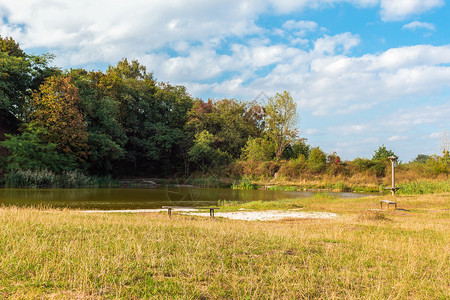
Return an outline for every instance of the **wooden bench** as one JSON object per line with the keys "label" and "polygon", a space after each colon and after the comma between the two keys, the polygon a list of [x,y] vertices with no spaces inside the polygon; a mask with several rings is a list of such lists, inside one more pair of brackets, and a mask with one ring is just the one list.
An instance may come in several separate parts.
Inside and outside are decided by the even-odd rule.
{"label": "wooden bench", "polygon": [[183,210],[190,209],[205,210],[209,209],[210,213],[210,217],[213,218],[214,218],[214,210],[219,209],[221,208],[215,207],[190,207],[172,206],[164,206],[161,208],[166,209],[168,209],[168,214],[170,218],[171,216],[171,211],[177,209],[185,209]]}
{"label": "wooden bench", "polygon": [[395,210],[397,210],[397,202],[386,200],[381,200],[380,203],[381,210],[383,207],[383,203],[387,203],[388,207],[389,210],[389,206],[392,204],[396,205],[395,206]]}

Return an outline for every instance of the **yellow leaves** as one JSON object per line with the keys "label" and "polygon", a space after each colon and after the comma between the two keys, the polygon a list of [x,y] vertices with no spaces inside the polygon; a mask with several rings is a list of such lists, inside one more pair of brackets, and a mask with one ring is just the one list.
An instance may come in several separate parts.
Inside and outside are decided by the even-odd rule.
{"label": "yellow leaves", "polygon": [[34,94],[32,105],[33,111],[30,116],[38,125],[46,129],[49,133],[44,138],[49,142],[57,144],[60,151],[68,153],[73,153],[80,160],[87,157],[87,138],[88,136],[83,116],[76,105],[79,102],[78,89],[70,83],[70,77],[50,77],[41,87],[39,93]]}

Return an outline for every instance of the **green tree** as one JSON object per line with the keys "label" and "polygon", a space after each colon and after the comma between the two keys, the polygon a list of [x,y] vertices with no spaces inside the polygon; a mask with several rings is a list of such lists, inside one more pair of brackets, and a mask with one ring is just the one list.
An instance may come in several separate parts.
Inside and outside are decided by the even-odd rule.
{"label": "green tree", "polygon": [[27,125],[25,131],[19,135],[6,135],[8,139],[0,143],[0,145],[8,149],[11,153],[11,155],[7,157],[7,170],[40,170],[47,169],[57,173],[72,170],[76,167],[75,158],[73,155],[67,154],[62,154],[57,151],[57,144],[53,143],[49,143],[42,140],[40,136],[44,136],[48,133],[43,128],[36,126],[37,125],[32,123]]}
{"label": "green tree", "polygon": [[19,44],[10,37],[4,38],[0,36],[0,110],[5,110],[11,113],[19,119],[24,120],[28,114],[27,105],[31,98],[32,92],[38,89],[43,81],[48,77],[60,73],[57,68],[48,66],[49,62],[52,60],[53,56],[48,54],[40,55],[28,55],[20,48]]}
{"label": "green tree", "polygon": [[213,143],[213,147],[229,154],[236,159],[240,157],[243,148],[247,142],[249,137],[258,137],[262,134],[264,125],[263,121],[264,113],[264,109],[255,103],[246,103],[231,99],[223,99],[216,102],[209,100],[206,102],[199,100],[195,102],[188,116],[187,131],[196,134],[206,130],[214,135]]}
{"label": "green tree", "polygon": [[88,72],[82,69],[76,69],[69,71],[68,76],[72,78],[73,84],[77,87],[80,100],[79,105],[80,109],[84,116],[87,126],[88,138],[87,142],[89,150],[89,155],[86,161],[88,171],[92,174],[97,174],[102,175],[111,174],[114,170],[114,165],[125,156],[125,151],[124,147],[127,141],[127,137],[119,122],[119,102],[108,95],[101,83],[105,75],[101,72]]}
{"label": "green tree", "polygon": [[385,147],[387,146],[382,145],[375,151],[373,156],[372,159],[374,160],[381,159],[385,159],[391,156],[395,156],[394,152],[391,150],[389,150]]}
{"label": "green tree", "polygon": [[298,131],[295,127],[297,122],[296,104],[293,100],[289,92],[285,91],[282,93],[277,93],[274,97],[270,98],[266,107],[266,133],[270,140],[272,140],[275,146],[275,155],[278,160],[281,157],[287,146],[293,144],[296,140],[298,135]]}
{"label": "green tree", "polygon": [[316,173],[319,173],[325,170],[326,166],[327,157],[325,153],[318,147],[315,147],[311,149],[308,160],[308,166],[310,170]]}
{"label": "green tree", "polygon": [[205,171],[209,168],[213,167],[214,168],[229,162],[231,158],[227,153],[223,152],[219,149],[214,149],[212,146],[214,138],[212,134],[205,130],[196,135],[193,146],[188,152],[190,159],[193,163],[195,168]]}
{"label": "green tree", "polygon": [[414,163],[418,163],[425,164],[430,157],[429,155],[422,154],[418,154],[418,155],[413,161]]}
{"label": "green tree", "polygon": [[132,170],[136,173],[141,174],[170,172],[177,164],[173,163],[173,159],[179,154],[179,150],[184,141],[184,125],[186,121],[186,114],[192,104],[192,99],[183,87],[178,87],[165,84],[159,84],[153,79],[153,75],[146,72],[146,68],[135,61],[130,62],[124,59],[114,67],[109,67],[104,78],[102,79],[102,83],[108,95],[117,102],[119,111],[118,120],[127,137],[125,146],[126,154],[121,164],[121,169],[125,172]]}
{"label": "green tree", "polygon": [[28,89],[31,84],[31,65],[25,53],[20,49],[19,44],[15,42],[12,38],[2,38],[0,35],[0,109],[5,109],[13,114],[17,116],[21,114],[28,94]]}
{"label": "green tree", "polygon": [[273,159],[275,150],[274,144],[270,141],[264,138],[258,138],[260,137],[255,138],[249,137],[247,142],[243,149],[241,159],[248,160],[265,161],[269,161]]}
{"label": "green tree", "polygon": [[288,159],[296,159],[302,156],[307,159],[309,157],[310,149],[311,151],[310,147],[311,146],[306,143],[306,139],[297,139],[296,141],[286,147],[283,153],[283,158]]}

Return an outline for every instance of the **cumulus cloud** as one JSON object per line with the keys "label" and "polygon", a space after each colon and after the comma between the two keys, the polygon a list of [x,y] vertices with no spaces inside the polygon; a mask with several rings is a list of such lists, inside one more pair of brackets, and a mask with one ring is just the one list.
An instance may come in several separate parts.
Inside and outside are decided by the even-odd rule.
{"label": "cumulus cloud", "polygon": [[387,137],[387,141],[392,141],[392,142],[405,140],[409,137],[405,136],[393,135],[395,136],[390,136],[388,139]]}
{"label": "cumulus cloud", "polygon": [[441,7],[445,4],[443,0],[386,0],[381,0],[381,16],[384,21],[395,21],[402,20],[410,16],[420,14],[435,8]]}
{"label": "cumulus cloud", "polygon": [[307,129],[306,129],[303,133],[307,135],[312,135],[319,134],[320,132],[320,130],[316,128],[309,128]]}
{"label": "cumulus cloud", "polygon": [[417,21],[413,21],[413,22],[406,24],[403,27],[402,25],[402,29],[406,29],[414,31],[417,29],[426,29],[430,31],[435,31],[436,29],[434,25],[430,23]]}
{"label": "cumulus cloud", "polygon": [[[200,93],[218,97],[235,97],[251,100],[262,91],[272,95],[281,90],[290,90],[300,107],[316,115],[347,114],[370,109],[384,101],[394,101],[403,97],[433,94],[450,86],[450,45],[436,46],[422,45],[389,49],[380,53],[356,56],[351,53],[361,45],[361,38],[357,35],[347,32],[332,35],[323,33],[318,23],[307,20],[288,20],[279,28],[269,31],[256,25],[257,17],[275,7],[282,11],[290,11],[316,7],[321,8],[345,2],[362,7],[381,5],[383,11],[382,16],[406,16],[422,12],[442,5],[442,1],[434,0],[425,1],[407,0],[390,1],[364,0],[324,0],[280,1],[232,0],[228,1],[212,0],[179,1],[175,0],[134,1],[108,0],[91,1],[87,0],[72,1],[4,0],[0,6],[0,15],[9,21],[0,23],[0,35],[13,35],[25,49],[42,48],[49,49],[57,55],[57,64],[64,67],[102,62],[114,64],[123,57],[137,58],[151,70],[159,80],[186,85],[192,94]],[[279,40],[274,44],[269,37],[275,34]],[[315,31],[315,38],[304,35]]]}
{"label": "cumulus cloud", "polygon": [[440,127],[448,124],[450,113],[450,101],[447,101],[446,103],[439,105],[434,106],[428,105],[411,109],[402,109],[396,112],[395,114],[388,117],[388,121],[385,122],[385,126],[392,128],[397,128],[397,130],[405,131],[409,130],[414,127],[422,125],[436,125],[436,127]]}

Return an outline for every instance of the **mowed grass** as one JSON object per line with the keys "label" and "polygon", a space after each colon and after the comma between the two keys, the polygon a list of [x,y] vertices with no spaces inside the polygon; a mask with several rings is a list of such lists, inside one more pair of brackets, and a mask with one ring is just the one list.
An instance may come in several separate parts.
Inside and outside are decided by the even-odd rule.
{"label": "mowed grass", "polygon": [[323,198],[288,200],[285,205],[306,211],[328,211],[338,213],[341,217],[331,220],[288,220],[272,222],[247,222],[186,216],[176,213],[169,220],[167,213],[139,214],[102,213],[88,214],[76,211],[0,207],[0,298],[21,299],[135,299],[139,298],[164,299],[302,299],[308,298],[337,299],[449,299],[449,256],[450,194],[429,195],[396,197],[398,208],[403,210],[380,212],[368,210],[378,208],[380,199],[394,199],[389,197],[373,197],[358,199]]}

